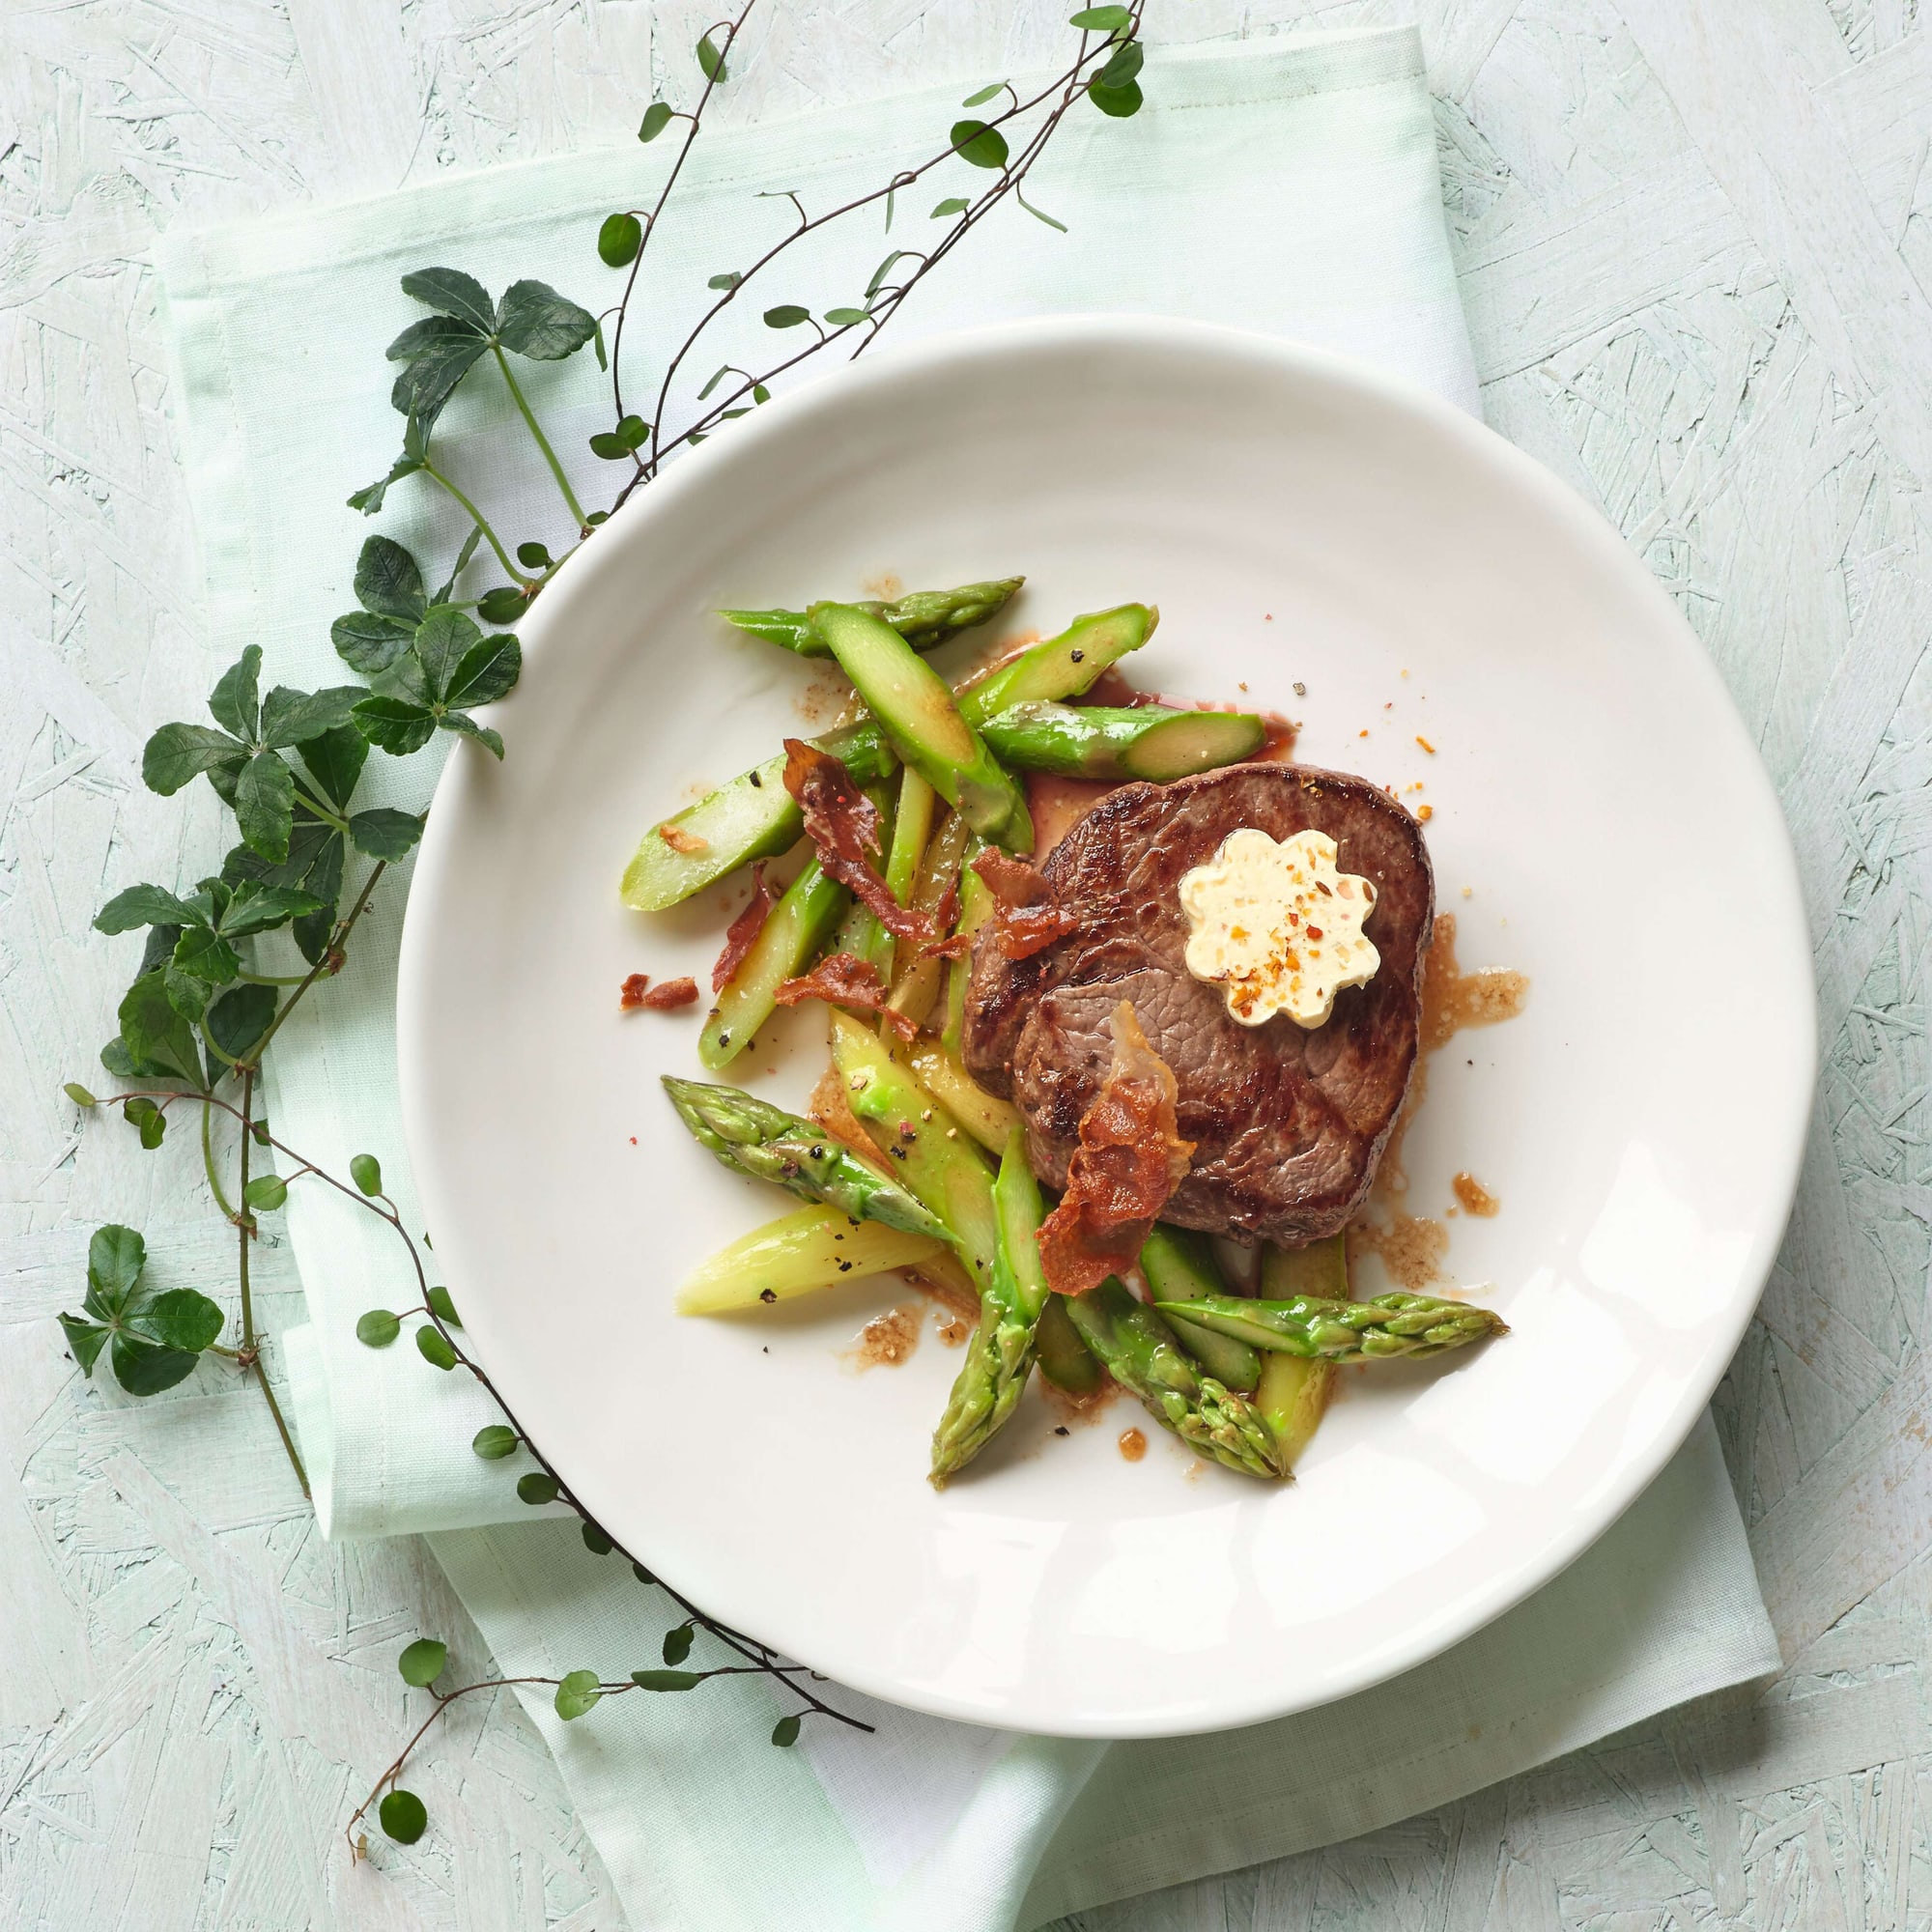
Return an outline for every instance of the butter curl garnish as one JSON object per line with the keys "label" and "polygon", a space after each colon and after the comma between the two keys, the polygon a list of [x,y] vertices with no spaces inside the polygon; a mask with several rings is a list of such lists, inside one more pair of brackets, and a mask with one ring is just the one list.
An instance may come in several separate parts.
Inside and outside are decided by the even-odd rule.
{"label": "butter curl garnish", "polygon": [[1327,1021],[1339,991],[1368,982],[1379,967],[1379,953],[1361,929],[1376,906],[1376,888],[1370,879],[1338,870],[1336,842],[1324,833],[1307,829],[1279,843],[1264,831],[1243,827],[1229,834],[1212,859],[1183,874],[1178,895],[1191,930],[1184,955],[1188,971],[1202,981],[1223,984],[1229,1014],[1243,1025],[1261,1026],[1280,1011],[1311,1031]]}

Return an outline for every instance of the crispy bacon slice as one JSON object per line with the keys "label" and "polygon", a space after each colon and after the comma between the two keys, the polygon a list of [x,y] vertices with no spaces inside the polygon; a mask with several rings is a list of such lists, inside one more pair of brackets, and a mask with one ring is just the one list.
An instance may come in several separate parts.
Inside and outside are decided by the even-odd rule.
{"label": "crispy bacon slice", "polygon": [[920,959],[939,958],[949,960],[964,959],[970,953],[973,942],[973,935],[961,932],[931,943],[922,948],[918,955]]}
{"label": "crispy bacon slice", "polygon": [[1132,1266],[1159,1210],[1186,1174],[1194,1144],[1179,1139],[1177,1129],[1175,1075],[1149,1044],[1130,1002],[1122,1001],[1110,1018],[1114,1057],[1098,1092],[1079,1122],[1079,1147],[1069,1159],[1066,1190],[1039,1229],[1037,1240],[1049,1287],[1062,1293],[1079,1293]]}
{"label": "crispy bacon slice", "polygon": [[774,996],[779,1005],[792,1006],[815,999],[861,1011],[875,1013],[905,1040],[915,1037],[918,1030],[908,1017],[887,1005],[888,990],[877,966],[851,953],[838,952],[820,962],[809,975],[781,981]]}
{"label": "crispy bacon slice", "polygon": [[642,994],[641,1005],[646,1009],[662,1010],[681,1008],[695,1003],[701,997],[696,980],[688,976],[661,982]]}
{"label": "crispy bacon slice", "polygon": [[727,929],[725,943],[712,970],[711,984],[714,992],[721,991],[734,974],[756,941],[779,895],[765,878],[766,863],[761,861],[753,867],[753,890],[751,897]]}
{"label": "crispy bacon slice", "polygon": [[666,821],[658,827],[659,836],[668,846],[683,855],[694,856],[709,850],[709,842],[702,838]]}
{"label": "crispy bacon slice", "polygon": [[627,1010],[642,1008],[649,983],[648,976],[641,973],[633,973],[626,978],[620,986],[620,1008]]}
{"label": "crispy bacon slice", "polygon": [[879,811],[864,794],[840,759],[805,741],[787,737],[784,784],[801,809],[807,834],[813,840],[824,873],[846,886],[894,936],[923,943],[936,935],[931,916],[900,905],[867,855],[882,850]]}
{"label": "crispy bacon slice", "polygon": [[1079,915],[1056,902],[1051,883],[1034,866],[997,850],[988,850],[973,861],[973,868],[986,884],[999,905],[995,923],[995,941],[1004,956],[1014,961],[1034,955],[1079,926]]}

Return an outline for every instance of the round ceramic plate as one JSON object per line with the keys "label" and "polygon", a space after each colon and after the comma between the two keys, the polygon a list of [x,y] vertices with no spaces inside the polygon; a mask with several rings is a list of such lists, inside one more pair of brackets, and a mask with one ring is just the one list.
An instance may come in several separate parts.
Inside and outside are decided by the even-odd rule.
{"label": "round ceramic plate", "polygon": [[[478,1355],[547,1455],[611,1535],[709,1611],[847,1685],[929,1713],[1037,1732],[1127,1738],[1239,1725],[1324,1702],[1415,1665],[1510,1607],[1580,1552],[1660,1471],[1705,1406],[1762,1288],[1793,1192],[1815,1060],[1809,960],[1788,837],[1753,748],[1691,631],[1611,529],[1538,466],[1448,406],[1326,354],[1195,325],[1073,318],[952,337],[862,364],[758,411],[641,493],[564,568],[526,624],[522,686],[497,712],[506,761],[459,746],[439,789],[409,906],[398,1016],[410,1151],[439,1253]],[[1127,1401],[1068,1431],[1036,1389],[981,1462],[941,1494],[925,1484],[928,1435],[961,1359],[927,1316],[909,1360],[862,1371],[850,1346],[867,1320],[918,1295],[885,1276],[738,1319],[679,1319],[673,1291],[704,1255],[795,1203],[725,1171],[692,1142],[658,1089],[661,1073],[694,1074],[702,1010],[619,1013],[624,977],[707,976],[738,886],[654,917],[619,905],[618,876],[646,827],[826,717],[833,679],[710,613],[1019,572],[1029,581],[997,633],[1051,632],[1078,612],[1137,599],[1161,607],[1158,637],[1125,667],[1141,687],[1287,711],[1307,762],[1357,771],[1433,809],[1427,836],[1464,967],[1502,964],[1529,976],[1525,1012],[1439,1052],[1406,1155],[1414,1211],[1442,1215],[1464,1170],[1501,1200],[1494,1218],[1448,1218],[1450,1274],[1512,1323],[1508,1338],[1441,1361],[1350,1371],[1293,1486],[1267,1486],[1195,1462]],[[728,1075],[796,1106],[825,1065],[823,1008],[787,1014]],[[1151,1447],[1130,1464],[1115,1442],[1139,1421]]]}

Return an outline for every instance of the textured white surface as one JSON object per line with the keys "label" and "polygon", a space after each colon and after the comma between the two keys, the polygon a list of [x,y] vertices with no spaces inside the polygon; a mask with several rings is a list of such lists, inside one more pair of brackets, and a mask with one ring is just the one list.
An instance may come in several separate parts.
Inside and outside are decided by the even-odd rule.
{"label": "textured white surface", "polygon": [[[1113,1932],[1749,1924],[1885,1932],[1932,1920],[1932,1740],[1920,1679],[1932,1611],[1932,1467],[1927,1466],[1928,1065],[1924,1033],[1932,738],[1925,491],[1932,463],[1932,44],[1913,0],[1435,0],[1249,9],[1228,0],[1155,0],[1160,38],[1420,17],[1438,95],[1446,187],[1491,419],[1600,501],[1682,602],[1733,688],[1792,812],[1813,917],[1828,1053],[1808,1166],[1784,1256],[1717,1406],[1789,1670],[1757,1703],[1692,1711],[1370,1838],[1087,1917]],[[185,1145],[144,1157],[124,1131],[83,1131],[57,1085],[89,1066],[126,961],[86,930],[98,900],[136,872],[194,872],[215,847],[212,812],[157,808],[138,787],[141,739],[207,689],[191,538],[170,444],[146,245],[158,229],[625,134],[650,86],[650,14],[633,0],[10,1],[0,12],[0,618],[9,702],[0,714],[0,954],[5,1372],[0,1390],[0,1924],[614,1931],[621,1923],[540,1744],[507,1703],[457,1716],[416,1777],[441,1827],[418,1848],[352,1870],[334,1829],[401,1732],[396,1644],[421,1628],[454,1634],[460,1668],[486,1664],[427,1555],[410,1542],[329,1549],[316,1538],[251,1395],[213,1371],[145,1407],[77,1382],[48,1318],[76,1295],[87,1229],[107,1217],[143,1225],[170,1278],[222,1291],[228,1259]],[[735,93],[735,113],[769,113],[950,73],[991,78],[1038,43],[1060,9],[863,0],[839,9],[787,1]],[[180,1406],[224,1404],[221,1459],[185,1460]],[[681,50],[709,11],[666,0],[659,31]],[[296,1312],[267,1256],[270,1325]]]}

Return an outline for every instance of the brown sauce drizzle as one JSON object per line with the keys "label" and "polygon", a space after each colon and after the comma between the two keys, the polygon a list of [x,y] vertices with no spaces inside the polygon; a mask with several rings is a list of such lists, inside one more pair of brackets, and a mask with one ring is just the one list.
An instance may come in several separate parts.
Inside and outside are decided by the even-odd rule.
{"label": "brown sauce drizzle", "polygon": [[1463,1210],[1472,1216],[1486,1218],[1494,1216],[1500,1209],[1501,1200],[1472,1175],[1466,1172],[1458,1172],[1452,1179],[1451,1186]]}
{"label": "brown sauce drizzle", "polygon": [[1122,1458],[1129,1463],[1137,1463],[1145,1456],[1148,1442],[1142,1431],[1132,1426],[1122,1433],[1118,1439],[1118,1447]]}
{"label": "brown sauce drizzle", "polygon": [[[1374,1254],[1403,1290],[1419,1293],[1441,1279],[1450,1235],[1440,1220],[1408,1212],[1405,1204],[1410,1182],[1402,1162],[1403,1141],[1427,1093],[1430,1056],[1465,1028],[1492,1025],[1518,1016],[1526,1001],[1529,982],[1525,976],[1512,969],[1491,968],[1462,973],[1456,954],[1457,922],[1453,914],[1438,914],[1425,961],[1420,1018],[1420,1050],[1406,1097],[1384,1151],[1366,1214],[1348,1229],[1350,1268],[1361,1255]],[[1494,1214],[1501,1203],[1470,1176],[1459,1175],[1454,1184],[1459,1199],[1472,1214]],[[1474,1206],[1463,1190],[1465,1180],[1487,1206]]]}
{"label": "brown sauce drizzle", "polygon": [[880,1366],[897,1367],[905,1362],[917,1349],[922,1329],[923,1310],[916,1305],[898,1305],[867,1321],[844,1355],[858,1372]]}

